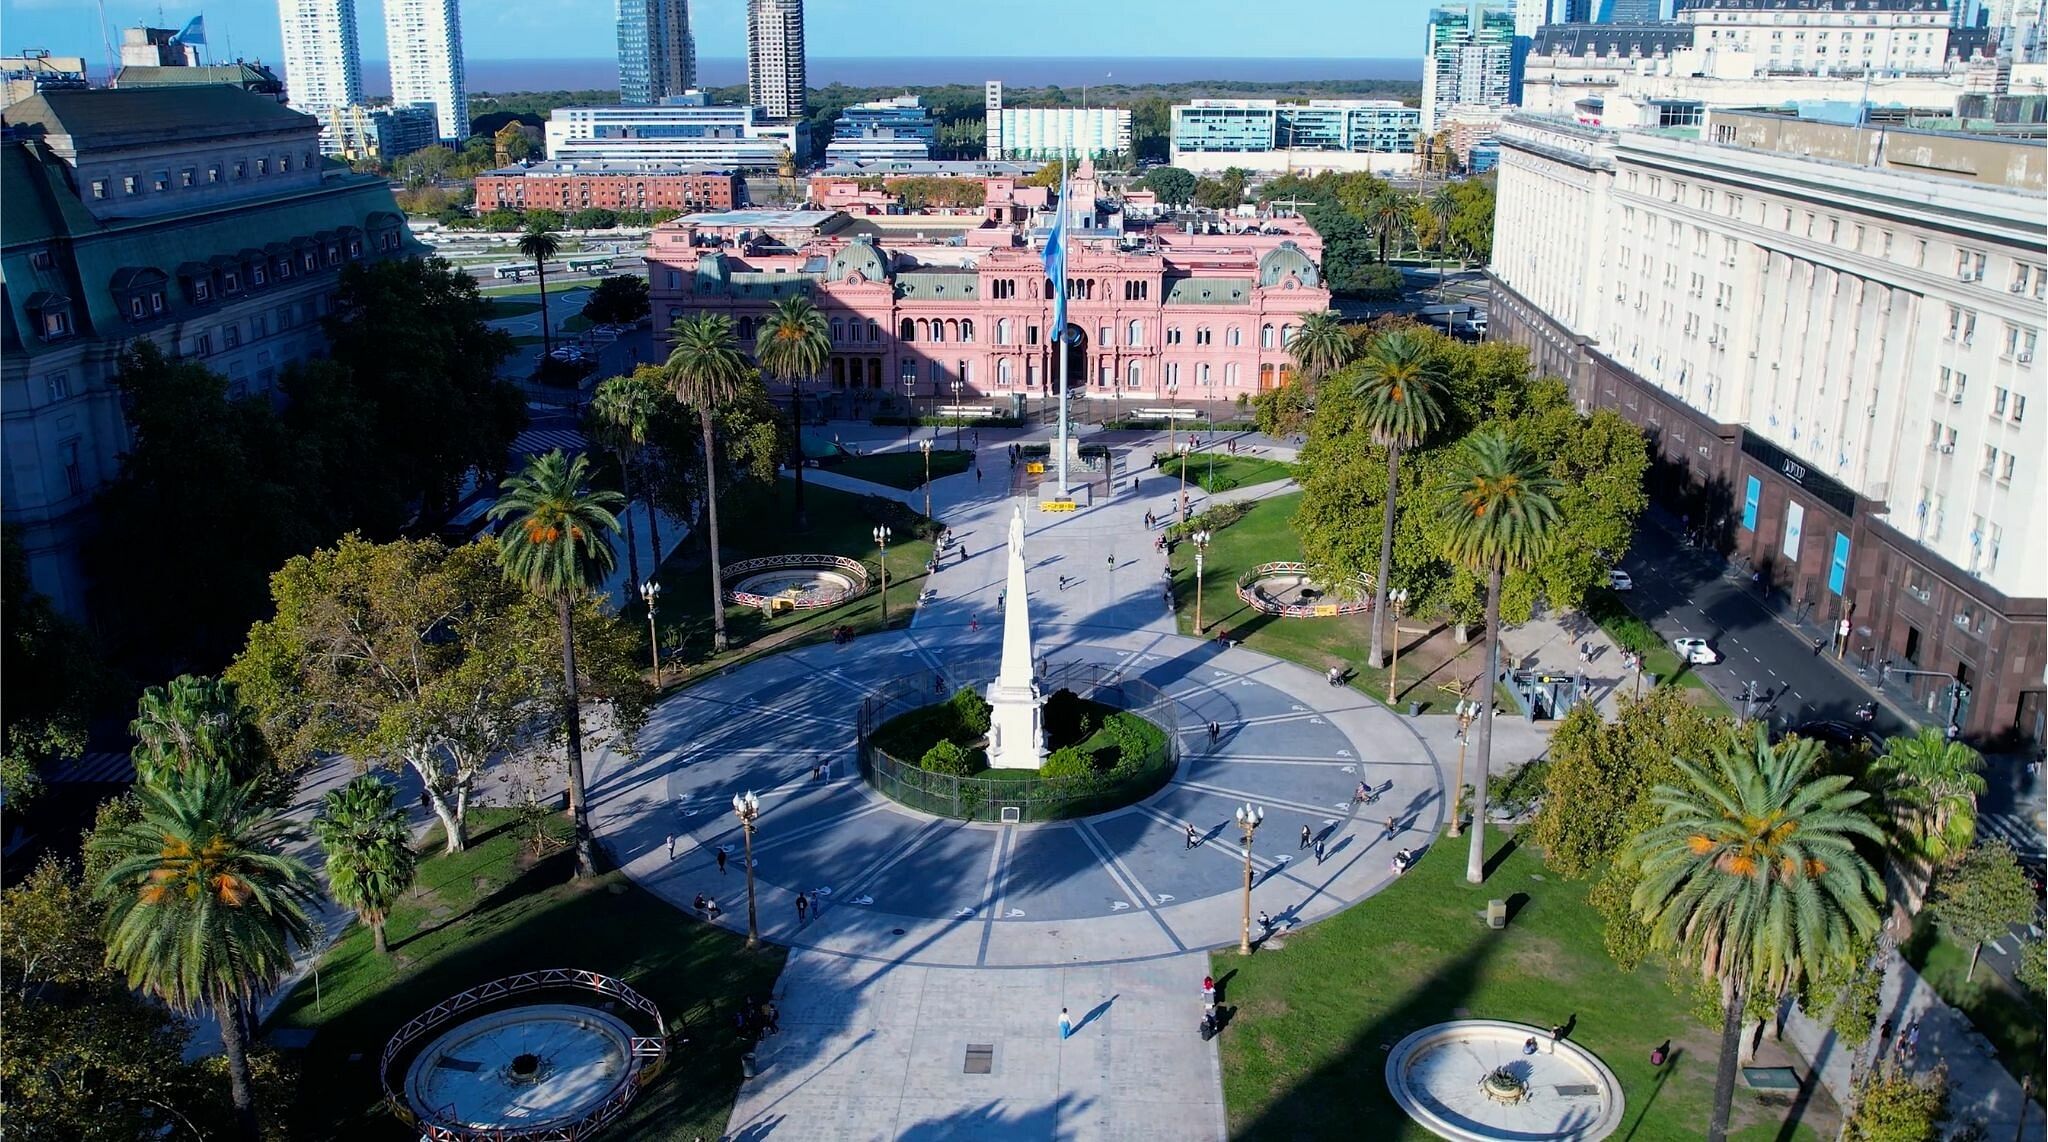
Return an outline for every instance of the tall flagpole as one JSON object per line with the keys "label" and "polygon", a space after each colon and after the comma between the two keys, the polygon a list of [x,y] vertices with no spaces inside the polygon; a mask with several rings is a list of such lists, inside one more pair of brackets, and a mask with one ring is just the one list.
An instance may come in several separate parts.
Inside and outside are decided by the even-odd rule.
{"label": "tall flagpole", "polygon": [[[1068,464],[1068,413],[1069,351],[1067,328],[1072,322],[1066,319],[1054,334],[1059,353],[1058,367],[1059,389],[1057,420],[1057,477],[1060,494],[1063,498],[1069,493]],[[1067,139],[1063,145],[1060,160],[1060,188],[1057,208],[1060,213],[1054,222],[1061,227],[1061,242],[1068,242],[1063,223],[1071,220],[1070,205],[1067,199],[1067,147],[1071,142],[1071,119]],[[1062,279],[1052,285],[1062,299],[1067,288],[1066,252],[1063,248],[1061,256]],[[1055,315],[1065,318],[1064,307],[1055,303]]]}

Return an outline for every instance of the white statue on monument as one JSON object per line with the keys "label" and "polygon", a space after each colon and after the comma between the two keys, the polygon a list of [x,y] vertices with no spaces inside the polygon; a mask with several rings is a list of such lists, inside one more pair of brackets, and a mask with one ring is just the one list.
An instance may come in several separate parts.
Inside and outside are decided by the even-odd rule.
{"label": "white statue on monument", "polygon": [[1029,621],[1024,558],[1024,523],[1021,509],[1017,507],[1009,529],[1001,662],[998,675],[986,693],[992,708],[988,754],[992,768],[1041,769],[1046,755],[1041,711],[1043,700],[1033,674],[1034,654]]}

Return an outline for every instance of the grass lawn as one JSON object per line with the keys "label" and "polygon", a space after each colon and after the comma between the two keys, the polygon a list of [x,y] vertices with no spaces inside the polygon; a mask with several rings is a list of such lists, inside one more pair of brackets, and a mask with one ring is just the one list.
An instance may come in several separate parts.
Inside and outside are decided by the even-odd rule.
{"label": "grass lawn", "polygon": [[[430,842],[434,856],[423,862],[417,886],[394,912],[387,927],[392,956],[377,957],[367,927],[353,925],[323,958],[317,974],[288,995],[268,1026],[312,1028],[316,1033],[305,1057],[293,1131],[294,1137],[402,1140],[417,1136],[383,1105],[375,1067],[385,1042],[406,1020],[465,988],[520,971],[552,967],[586,968],[621,978],[659,1005],[674,1036],[669,1064],[644,1090],[611,1136],[686,1140],[721,1135],[740,1077],[741,1045],[730,1030],[732,1012],[746,994],[766,995],[782,967],[784,952],[771,946],[745,954],[742,939],[695,921],[611,871],[582,886],[572,882],[573,856],[564,846],[535,862],[506,810],[475,810],[469,850],[441,856],[439,839]],[[550,818],[552,836],[568,837],[567,818]]]}
{"label": "grass lawn", "polygon": [[1584,610],[1621,648],[1635,650],[1643,655],[1643,672],[1657,676],[1659,687],[1680,686],[1687,691],[1686,697],[1694,705],[1732,712],[1726,701],[1702,678],[1681,661],[1669,642],[1629,609],[1624,594],[1597,587],[1587,597]]}
{"label": "grass lawn", "polygon": [[[726,606],[728,651],[712,656],[710,571],[702,549],[686,543],[670,556],[661,569],[658,621],[663,631],[665,680],[687,680],[734,665],[768,652],[829,639],[834,627],[845,625],[862,634],[883,629],[880,593],[873,591],[839,607],[787,612],[769,618],[753,607]],[[775,554],[818,553],[842,555],[866,561],[874,573],[880,553],[871,534],[877,521],[869,512],[861,496],[807,482],[805,492],[809,530],[798,531],[793,523],[794,483],[784,478],[771,487],[750,483],[721,498],[721,562],[728,564],[747,558]],[[891,524],[894,537],[888,549],[888,614],[892,627],[908,623],[924,584],[932,543],[911,535],[909,527]],[[672,663],[669,644],[680,633],[683,654]]]}
{"label": "grass lawn", "polygon": [[[1701,1026],[1655,964],[1623,974],[1603,951],[1600,915],[1585,903],[1586,882],[1565,883],[1546,872],[1537,854],[1517,848],[1502,856],[1483,887],[1464,883],[1465,841],[1445,838],[1428,849],[1419,865],[1373,898],[1244,959],[1230,949],[1211,956],[1223,1008],[1231,1014],[1220,1043],[1230,1137],[1245,1142],[1267,1139],[1426,1139],[1434,1136],[1409,1121],[1389,1096],[1383,1075],[1387,1049],[1424,1025],[1465,1017],[1501,1018],[1546,1027],[1572,1020],[1571,1038],[1601,1057],[1621,1080],[1626,1100],[1623,1135],[1635,1142],[1699,1138],[1709,1115],[1718,1049],[1718,1029]],[[1750,1140],[1817,1137],[1804,1124],[1781,1136],[1783,1109],[1760,1105],[1755,1094],[1738,1085],[1730,1136]],[[1503,931],[1488,930],[1479,916],[1490,898],[1509,899],[1511,921]],[[1661,1073],[1648,1062],[1650,1050],[1669,1039],[1674,1056]]]}
{"label": "grass lawn", "polygon": [[534,301],[512,300],[504,298],[492,298],[485,316],[486,320],[494,320],[536,314],[540,308],[537,296]]}
{"label": "grass lawn", "polygon": [[[914,448],[906,451],[885,452],[853,457],[834,467],[833,471],[841,475],[906,490],[921,487],[925,479],[926,464],[924,455]],[[929,468],[933,480],[967,471],[973,466],[973,453],[965,450],[943,450],[935,447],[929,457]]]}
{"label": "grass lawn", "polygon": [[1987,964],[1979,963],[1973,980],[1967,979],[1972,949],[1946,937],[1925,910],[1916,917],[1914,935],[1901,952],[1945,1001],[1965,1014],[1993,1046],[2002,1064],[2017,1079],[2031,1073],[2036,1092],[2048,1088],[2048,1060],[2044,1060],[2044,1015],[2040,998],[2008,982]]}
{"label": "grass lawn", "polygon": [[[1349,686],[1383,703],[1387,692],[1387,671],[1364,665],[1370,645],[1369,615],[1316,618],[1284,618],[1263,614],[1244,603],[1235,595],[1236,580],[1249,568],[1267,562],[1299,560],[1302,552],[1290,522],[1300,503],[1300,492],[1261,500],[1242,520],[1217,532],[1205,556],[1202,583],[1203,635],[1212,636],[1222,629],[1249,648],[1298,663],[1320,673],[1341,662],[1350,670]],[[1423,712],[1451,713],[1457,697],[1439,686],[1483,673],[1484,640],[1478,637],[1459,647],[1444,630],[1418,644],[1414,635],[1404,635],[1398,701],[1423,703]],[[1194,635],[1195,598],[1192,543],[1180,543],[1172,556],[1180,633]],[[1422,627],[1421,620],[1403,619],[1404,631]]]}
{"label": "grass lawn", "polygon": [[[1289,478],[1294,474],[1292,466],[1282,462],[1248,456],[1209,452],[1195,452],[1185,458],[1187,482],[1192,486],[1198,485],[1212,494]],[[1159,466],[1160,473],[1170,479],[1180,480],[1183,459],[1169,456]]]}

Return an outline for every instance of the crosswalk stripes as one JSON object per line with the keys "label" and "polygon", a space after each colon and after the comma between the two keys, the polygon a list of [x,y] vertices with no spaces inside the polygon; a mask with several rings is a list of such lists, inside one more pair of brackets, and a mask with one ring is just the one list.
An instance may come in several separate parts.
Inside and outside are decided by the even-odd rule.
{"label": "crosswalk stripes", "polygon": [[581,432],[571,429],[531,429],[518,434],[512,445],[512,452],[516,455],[541,455],[559,449],[572,456],[579,451],[587,451],[589,446],[586,438]]}
{"label": "crosswalk stripes", "polygon": [[2038,865],[2048,859],[2048,843],[2029,819],[2018,815],[2003,813],[1981,815],[1978,820],[1979,836],[1999,839],[2008,844],[2023,861]]}

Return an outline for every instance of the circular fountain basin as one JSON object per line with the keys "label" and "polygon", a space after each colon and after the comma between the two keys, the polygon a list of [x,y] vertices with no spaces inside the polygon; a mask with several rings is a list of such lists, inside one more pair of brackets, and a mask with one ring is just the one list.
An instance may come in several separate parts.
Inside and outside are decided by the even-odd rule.
{"label": "circular fountain basin", "polygon": [[[1440,1024],[1414,1032],[1395,1045],[1386,1064],[1386,1082],[1397,1103],[1414,1121],[1441,1137],[1459,1142],[1594,1142],[1615,1132],[1623,1117],[1624,1097],[1618,1080],[1598,1057],[1567,1038],[1552,1045],[1549,1030],[1507,1021],[1467,1020]],[[1524,1053],[1531,1037],[1538,1043],[1534,1054]]]}
{"label": "circular fountain basin", "polygon": [[856,585],[852,577],[835,571],[818,568],[791,568],[759,573],[745,577],[731,587],[735,593],[772,597],[789,597],[793,599],[808,599],[822,596],[829,592],[845,593]]}
{"label": "circular fountain basin", "polygon": [[630,1079],[631,1027],[609,1013],[570,1004],[544,1004],[497,1011],[457,1025],[433,1040],[408,1067],[404,1093],[414,1112],[427,1122],[476,1130],[532,1131],[556,1123],[573,1123],[590,1114]]}
{"label": "circular fountain basin", "polygon": [[858,561],[847,557],[819,554],[797,554],[763,557],[726,565],[721,571],[727,601],[738,605],[759,607],[768,612],[814,609],[834,606],[866,591],[868,584],[868,569]]}

